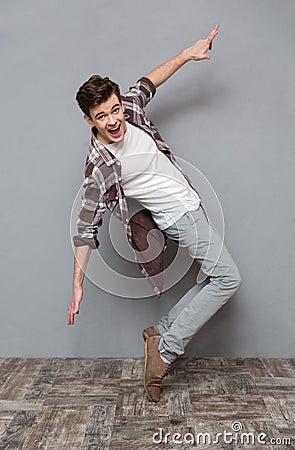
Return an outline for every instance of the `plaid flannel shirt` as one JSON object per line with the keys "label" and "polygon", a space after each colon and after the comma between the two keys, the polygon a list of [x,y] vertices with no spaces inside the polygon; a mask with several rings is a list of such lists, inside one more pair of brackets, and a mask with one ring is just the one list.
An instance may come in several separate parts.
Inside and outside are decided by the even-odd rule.
{"label": "plaid flannel shirt", "polygon": [[[159,229],[154,221],[150,212],[146,209],[137,212],[134,216],[130,217],[127,202],[121,182],[121,164],[109,150],[97,140],[94,127],[91,134],[91,140],[86,160],[85,167],[82,198],[82,207],[79,212],[77,227],[78,234],[72,238],[75,246],[89,245],[93,250],[99,246],[97,238],[98,229],[102,224],[102,216],[107,208],[120,219],[126,228],[128,240],[135,251],[135,257],[143,274],[150,280],[159,297],[164,287],[164,246],[153,260],[148,253],[144,252],[146,260],[142,259],[138,261],[138,253],[146,250],[148,246],[147,235],[152,229]],[[121,97],[125,110],[125,120],[145,130],[154,140],[158,149],[164,153],[185,177],[189,183],[193,187],[188,177],[177,163],[169,148],[144,110],[149,101],[154,97],[156,89],[152,82],[146,77],[142,77]],[[149,235],[156,247],[160,245],[155,236]]]}

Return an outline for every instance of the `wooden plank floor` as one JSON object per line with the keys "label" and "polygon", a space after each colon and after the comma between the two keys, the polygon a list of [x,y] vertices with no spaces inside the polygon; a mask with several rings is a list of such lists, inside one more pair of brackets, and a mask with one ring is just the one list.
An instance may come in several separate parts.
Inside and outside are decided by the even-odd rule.
{"label": "wooden plank floor", "polygon": [[142,383],[144,362],[142,358],[50,359],[33,359],[9,358],[0,360],[0,450],[63,450],[122,450],[177,449],[181,448],[190,449],[295,449],[295,359],[229,358],[178,359],[163,383],[163,393],[159,403],[150,403],[145,396]]}

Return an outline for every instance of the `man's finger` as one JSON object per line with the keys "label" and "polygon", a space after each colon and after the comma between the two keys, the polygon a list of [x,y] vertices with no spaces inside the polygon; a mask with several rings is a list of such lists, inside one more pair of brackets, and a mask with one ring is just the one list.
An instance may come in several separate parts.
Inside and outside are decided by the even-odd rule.
{"label": "man's finger", "polygon": [[219,25],[217,24],[209,35],[209,39],[211,40],[215,38],[215,37],[218,33],[218,31]]}
{"label": "man's finger", "polygon": [[209,35],[208,37],[209,45],[209,50],[212,50],[212,42],[214,38],[215,38],[218,33],[218,31],[219,25],[217,24]]}
{"label": "man's finger", "polygon": [[69,307],[68,316],[68,325],[73,325],[74,323],[74,314],[70,308]]}

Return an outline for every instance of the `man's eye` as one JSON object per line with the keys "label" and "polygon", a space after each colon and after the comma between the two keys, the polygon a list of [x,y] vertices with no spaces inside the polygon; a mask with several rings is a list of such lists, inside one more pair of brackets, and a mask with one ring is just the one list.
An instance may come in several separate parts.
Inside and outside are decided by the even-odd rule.
{"label": "man's eye", "polygon": [[112,111],[116,114],[119,112],[119,108],[116,108]]}
{"label": "man's eye", "polygon": [[98,119],[99,120],[103,120],[105,116],[101,115],[103,116],[99,116]]}

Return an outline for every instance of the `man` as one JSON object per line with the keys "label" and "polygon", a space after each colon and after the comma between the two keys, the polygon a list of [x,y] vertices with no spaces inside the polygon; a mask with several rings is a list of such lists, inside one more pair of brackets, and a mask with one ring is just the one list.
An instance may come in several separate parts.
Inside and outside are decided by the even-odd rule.
{"label": "man", "polygon": [[[161,294],[163,268],[163,248],[151,258],[146,256],[147,235],[151,229],[160,229],[165,238],[173,239],[188,250],[189,254],[202,264],[202,270],[209,278],[208,284],[191,299],[186,295],[155,325],[151,325],[142,332],[145,342],[145,357],[144,386],[148,400],[157,402],[160,398],[160,385],[175,359],[184,353],[184,349],[193,336],[239,288],[241,280],[239,272],[216,230],[208,221],[200,197],[188,178],[177,163],[164,140],[143,109],[154,95],[157,88],[188,61],[210,59],[208,51],[212,49],[212,42],[218,33],[217,24],[207,38],[197,42],[137,81],[125,95],[121,96],[118,85],[107,78],[94,75],[80,87],[76,99],[84,114],[84,118],[92,130],[91,143],[86,162],[82,209],[79,214],[78,233],[74,238],[75,256],[72,300],[68,309],[68,325],[74,325],[74,316],[78,313],[83,294],[82,286],[91,248],[98,248],[97,231],[102,222],[102,215],[106,208],[114,212],[126,226],[128,238],[137,256],[146,255],[138,260],[142,271],[152,282],[156,293]],[[137,199],[144,209],[131,218],[128,210],[127,197]],[[157,240],[150,245],[158,250]]]}

